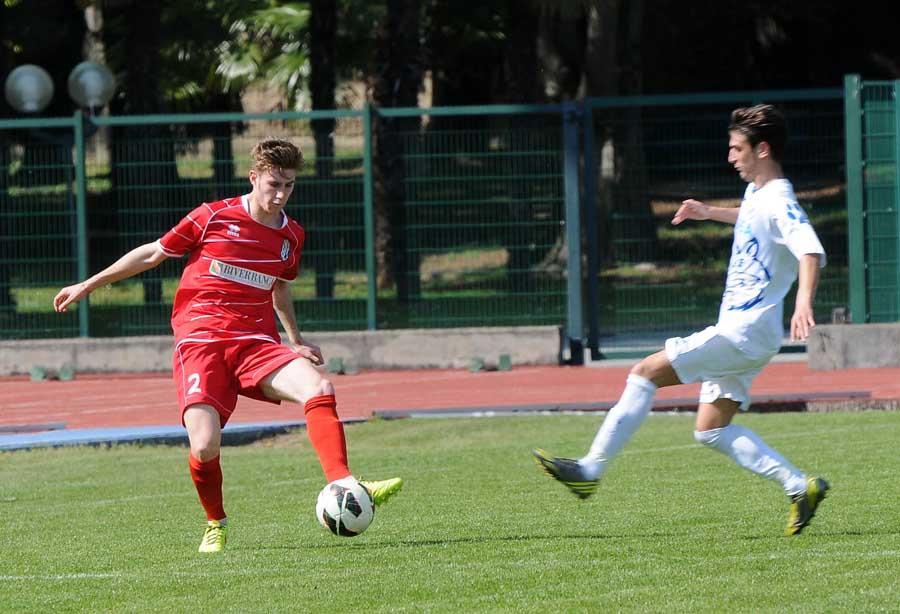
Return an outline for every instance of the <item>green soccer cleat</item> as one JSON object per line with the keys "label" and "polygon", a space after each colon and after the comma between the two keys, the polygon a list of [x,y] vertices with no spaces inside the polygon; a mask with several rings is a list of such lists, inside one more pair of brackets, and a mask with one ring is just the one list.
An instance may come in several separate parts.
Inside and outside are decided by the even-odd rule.
{"label": "green soccer cleat", "polygon": [[222,552],[227,541],[226,526],[222,525],[219,521],[212,520],[208,522],[198,551],[204,553]]}
{"label": "green soccer cleat", "polygon": [[403,485],[403,480],[400,478],[389,478],[391,479],[376,481],[367,481],[359,480],[360,484],[369,492],[375,506],[384,505],[390,498],[401,490]]}
{"label": "green soccer cleat", "polygon": [[581,499],[586,499],[594,493],[598,483],[597,479],[589,479],[584,475],[584,471],[577,460],[564,458],[554,457],[542,449],[535,449],[532,453],[539,467],[547,474],[562,483]]}
{"label": "green soccer cleat", "polygon": [[799,534],[810,522],[814,516],[818,506],[825,497],[830,486],[823,478],[811,477],[807,481],[807,487],[805,492],[791,497],[791,504],[788,524],[785,530],[787,536]]}

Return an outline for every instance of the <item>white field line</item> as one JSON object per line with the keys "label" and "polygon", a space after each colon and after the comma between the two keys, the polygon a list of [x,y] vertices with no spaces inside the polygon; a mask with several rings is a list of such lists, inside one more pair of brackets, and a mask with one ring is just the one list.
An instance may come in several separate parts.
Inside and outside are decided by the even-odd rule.
{"label": "white field line", "polygon": [[[230,569],[219,568],[207,571],[180,571],[143,573],[131,572],[83,572],[44,574],[0,574],[0,582],[68,581],[87,580],[109,580],[180,577],[219,577],[223,575],[238,576],[283,575],[291,571],[284,568],[244,568]],[[803,557],[813,557],[835,559],[896,560],[900,554],[899,550],[884,550],[863,552],[851,551],[840,551],[817,552],[809,550],[804,553]],[[792,560],[796,558],[796,551],[774,554],[729,556],[724,558],[743,561],[752,560]]]}
{"label": "white field line", "polygon": [[[108,402],[110,394],[103,395],[99,394],[90,396],[79,395],[76,402],[67,404],[66,411],[70,415],[74,409],[81,411],[101,405],[107,408],[100,411],[128,411],[139,408],[153,408],[164,404],[177,408],[177,403],[175,399],[173,390],[171,401],[162,400],[152,403],[135,403],[128,399],[144,399],[147,395],[116,395],[116,402],[113,406]],[[28,410],[39,408],[46,408],[58,402],[43,399],[34,401],[11,402],[3,407],[4,411]]]}
{"label": "white field line", "polygon": [[223,575],[242,576],[285,574],[285,568],[242,568],[240,569],[219,569],[207,571],[180,571],[143,573],[131,572],[81,572],[46,574],[0,574],[0,582],[28,581],[55,581],[100,580],[109,580],[180,577],[215,577]]}
{"label": "white field line", "polygon": [[16,575],[0,575],[0,581],[62,581],[73,580],[96,579],[120,579],[127,576],[120,572],[75,572],[77,573],[53,574],[38,574]]}

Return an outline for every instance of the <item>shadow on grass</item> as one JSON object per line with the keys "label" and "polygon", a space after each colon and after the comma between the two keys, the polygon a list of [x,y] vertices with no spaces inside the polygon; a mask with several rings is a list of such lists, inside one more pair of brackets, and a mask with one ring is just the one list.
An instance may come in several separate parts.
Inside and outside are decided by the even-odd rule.
{"label": "shadow on grass", "polygon": [[541,535],[478,536],[442,539],[403,539],[396,541],[381,541],[377,542],[357,541],[349,541],[345,539],[338,539],[331,543],[321,544],[273,545],[264,545],[247,548],[249,550],[325,550],[349,547],[359,549],[370,550],[401,547],[423,547],[510,542],[525,542],[579,540],[627,540],[657,538],[669,538],[676,537],[683,534],[675,532],[657,532],[637,534],[583,534]]}
{"label": "shadow on grass", "polygon": [[806,529],[799,534],[791,536],[787,536],[781,533],[774,533],[762,535],[752,535],[734,536],[735,539],[746,541],[777,540],[797,541],[824,540],[822,539],[833,540],[837,537],[846,537],[850,538],[870,536],[900,536],[900,529],[884,527],[883,529],[874,527],[870,529],[842,530],[839,531],[835,530],[830,531],[815,528],[811,529]]}
{"label": "shadow on grass", "polygon": [[[333,542],[319,544],[273,545],[260,545],[241,549],[258,551],[279,550],[329,550],[349,547],[362,550],[376,550],[403,547],[411,548],[496,543],[591,540],[596,541],[627,541],[690,537],[690,532],[668,531],[659,531],[647,533],[598,533],[477,536],[441,539],[403,539],[396,541],[380,541],[374,542],[343,539],[336,538]],[[842,537],[852,538],[870,536],[900,536],[900,529],[894,527],[872,528],[836,531],[808,530],[799,535],[788,537],[779,532],[768,532],[764,534],[742,535],[732,535],[734,539],[742,541],[775,541],[782,540],[806,543],[813,541],[831,540]]]}

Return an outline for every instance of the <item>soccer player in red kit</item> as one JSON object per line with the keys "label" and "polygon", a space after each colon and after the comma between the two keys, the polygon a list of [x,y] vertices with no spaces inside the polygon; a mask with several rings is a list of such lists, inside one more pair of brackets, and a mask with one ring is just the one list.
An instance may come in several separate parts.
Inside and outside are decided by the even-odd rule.
{"label": "soccer player in red kit", "polygon": [[[324,361],[320,349],[302,338],[297,326],[289,284],[296,277],[305,235],[303,228],[283,212],[303,163],[301,151],[289,141],[271,138],[259,142],[251,151],[250,194],[199,205],[159,240],[133,249],[106,269],[80,283],[61,289],[54,299],[54,308],[60,313],[98,288],[156,267],[169,257],[189,256],[175,296],[171,322],[176,339],[172,367],[184,424],[190,441],[189,470],[208,519],[199,551],[216,553],[225,547],[227,518],[223,505],[220,456],[221,430],[235,408],[238,394],[270,402],[291,401],[304,405],[308,435],[318,455],[327,481],[355,480],[348,467],[344,430],[337,414],[333,385],[315,368]],[[378,506],[403,487],[400,478],[362,483]],[[277,313],[289,342],[282,345],[276,324]]]}

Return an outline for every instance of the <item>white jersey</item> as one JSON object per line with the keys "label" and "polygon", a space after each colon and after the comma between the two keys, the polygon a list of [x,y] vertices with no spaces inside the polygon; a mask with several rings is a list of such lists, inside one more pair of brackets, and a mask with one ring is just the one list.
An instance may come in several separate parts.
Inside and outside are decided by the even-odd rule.
{"label": "white jersey", "polygon": [[806,254],[821,254],[820,265],[826,264],[824,250],[806,215],[798,203],[791,183],[786,179],[771,180],[760,189],[751,182],[747,187],[734,230],[734,240],[717,327],[720,333],[751,356],[773,355],[780,347],[784,336],[783,317],[783,301],[797,277],[799,259]]}

